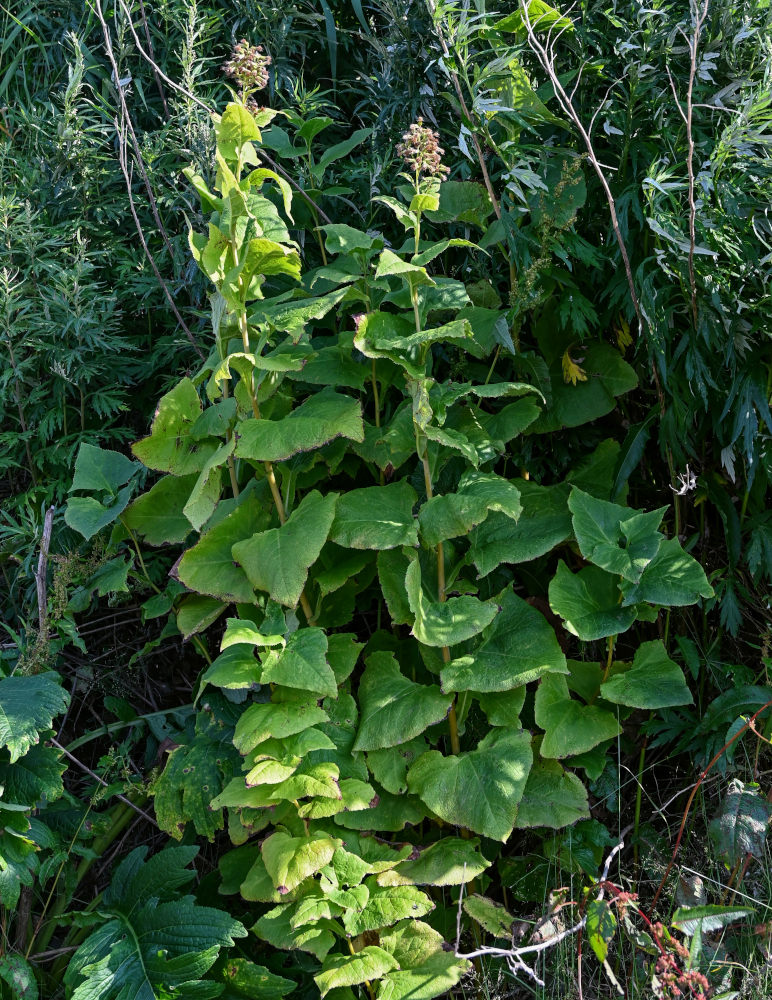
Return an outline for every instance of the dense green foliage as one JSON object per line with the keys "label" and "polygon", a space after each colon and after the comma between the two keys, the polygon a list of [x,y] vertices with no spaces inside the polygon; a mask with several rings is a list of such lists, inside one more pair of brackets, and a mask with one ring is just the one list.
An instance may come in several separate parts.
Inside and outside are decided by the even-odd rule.
{"label": "dense green foliage", "polygon": [[[316,4],[293,8],[167,0],[157,5],[41,5],[33,0],[20,15],[3,15],[2,244],[3,343],[0,559],[7,596],[0,696],[0,901],[3,907],[0,997],[314,996],[429,999],[453,990],[540,990],[562,971],[550,945],[584,940],[598,961],[593,996],[622,984],[634,995],[707,997],[709,980],[731,997],[733,960],[750,965],[769,916],[729,893],[764,867],[770,807],[759,785],[769,728],[770,448],[770,9],[759,1],[607,6],[589,1],[566,13],[534,0],[494,12],[428,3]],[[684,867],[674,887],[665,798],[646,783],[670,753],[689,767],[670,792],[692,784],[713,819],[703,838],[724,891],[706,896]],[[508,958],[508,987],[487,984],[476,953]],[[702,767],[733,774],[722,793],[703,800]]]}

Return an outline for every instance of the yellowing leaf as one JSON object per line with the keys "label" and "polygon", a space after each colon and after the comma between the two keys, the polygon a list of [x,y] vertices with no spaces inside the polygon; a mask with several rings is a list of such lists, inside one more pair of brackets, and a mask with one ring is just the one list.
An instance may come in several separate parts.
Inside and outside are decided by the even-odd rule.
{"label": "yellowing leaf", "polygon": [[572,359],[569,353],[570,348],[564,352],[562,359],[562,369],[564,382],[576,386],[577,382],[582,382],[587,381],[587,375],[584,370],[580,367],[580,363]]}

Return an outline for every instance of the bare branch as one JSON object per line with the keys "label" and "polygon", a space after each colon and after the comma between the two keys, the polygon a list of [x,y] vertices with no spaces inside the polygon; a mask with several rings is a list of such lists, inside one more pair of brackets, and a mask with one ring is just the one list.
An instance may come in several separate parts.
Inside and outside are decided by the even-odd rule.
{"label": "bare branch", "polygon": [[100,0],[94,0],[94,5],[102,30],[106,52],[111,66],[120,108],[120,120],[115,119],[114,124],[118,138],[119,163],[127,188],[130,210],[145,254],[171,308],[177,320],[194,349],[202,361],[206,360],[192,333],[182,316],[148,246],[136,209],[133,196],[132,180],[128,165],[127,148],[127,135],[131,136],[133,151],[147,190],[150,206],[166,247],[173,260],[173,250],[157,210],[157,206],[131,120],[123,87],[121,86],[118,67],[108,26],[104,18]]}
{"label": "bare branch", "polygon": [[48,614],[47,601],[47,569],[49,550],[52,532],[55,507],[51,506],[46,511],[41,539],[38,565],[35,574],[38,607],[39,635],[44,640],[48,632],[47,625]]}
{"label": "bare branch", "polygon": [[538,37],[530,18],[528,5],[524,0],[520,0],[520,8],[527,34],[529,46],[537,58],[552,84],[557,99],[563,111],[572,122],[583,140],[588,157],[603,189],[608,205],[613,229],[623,262],[630,296],[640,329],[644,329],[644,319],[635,287],[629,256],[621,233],[616,210],[616,204],[603,169],[596,155],[591,138],[563,85],[555,66],[554,52],[545,47]]}
{"label": "bare branch", "polygon": [[[155,58],[144,2],[144,0],[139,0],[140,11],[149,52],[151,57]],[[170,115],[165,93],[158,70],[154,66],[153,69],[155,79],[164,110],[164,117],[168,122]]]}
{"label": "bare branch", "polygon": [[[211,114],[212,110],[205,102],[178,84],[166,75],[151,56],[145,50],[134,27],[130,11],[122,0],[118,1],[125,16],[136,46],[140,54],[153,69],[154,73],[173,89],[188,98]],[[102,15],[101,6],[101,0],[94,0],[98,16],[103,26],[103,32],[108,31]]]}
{"label": "bare branch", "polygon": [[677,93],[673,79],[671,74],[669,65],[666,64],[666,70],[676,105],[680,115],[685,124],[687,123],[687,117],[683,110],[680,100]]}
{"label": "bare branch", "polygon": [[[492,185],[483,154],[476,134],[472,129],[471,136],[482,174],[485,186],[497,219],[501,220],[501,209]],[[457,73],[448,67],[448,71],[459,101],[462,113],[468,120],[472,121],[472,116],[467,106],[459,78]],[[437,35],[445,58],[450,60],[450,51],[436,18],[436,9],[433,0],[427,0],[427,6],[434,22]]]}
{"label": "bare branch", "polygon": [[690,60],[690,69],[686,105],[686,124],[688,149],[687,156],[689,216],[689,245],[688,264],[693,324],[696,330],[698,323],[697,291],[694,261],[696,242],[696,214],[694,162],[693,112],[694,108],[693,99],[694,83],[697,71],[697,58],[699,42],[702,29],[708,14],[709,0],[705,0],[701,8],[698,6],[699,0],[690,0],[690,8],[693,18],[693,33],[689,40]]}
{"label": "bare branch", "polygon": [[[104,787],[109,787],[108,783],[71,753],[61,744],[56,739],[52,738],[48,741],[54,746],[82,770]],[[119,793],[115,793],[115,797],[133,810],[158,829],[160,829],[155,819],[125,796]]]}
{"label": "bare branch", "polygon": [[[465,885],[463,882],[460,888],[457,921],[456,957],[463,959],[470,960],[485,956],[505,959],[513,975],[523,973],[540,985],[544,985],[535,970],[524,961],[524,956],[535,956],[557,945],[568,938],[577,934],[585,927],[587,917],[583,917],[573,925],[542,941],[519,947],[502,948],[494,947],[483,947],[467,953],[460,953],[459,948],[461,929],[461,910],[463,893]],[[600,888],[595,901],[599,901],[604,898],[611,865],[614,859],[624,846],[624,839],[620,840],[606,858],[598,884]],[[627,832],[629,827],[623,831],[622,838]]]}

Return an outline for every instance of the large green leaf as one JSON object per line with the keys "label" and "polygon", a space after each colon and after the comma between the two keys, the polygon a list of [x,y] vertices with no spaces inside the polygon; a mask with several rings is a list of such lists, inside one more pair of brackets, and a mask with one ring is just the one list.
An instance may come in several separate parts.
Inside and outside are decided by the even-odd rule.
{"label": "large green leaf", "polygon": [[481,925],[485,931],[495,937],[507,939],[511,939],[514,919],[502,904],[476,893],[466,897],[463,902],[463,910],[477,923]]}
{"label": "large green leaf", "polygon": [[683,550],[677,539],[670,539],[662,543],[657,554],[647,566],[637,584],[623,583],[622,588],[625,606],[641,602],[671,606],[683,606],[696,603],[700,597],[708,598],[713,596],[713,591],[700,564]]}
{"label": "large green leaf", "polygon": [[412,513],[417,497],[412,487],[405,480],[390,485],[369,487],[352,490],[342,495],[338,501],[330,534],[331,540],[346,548],[384,550],[403,545],[416,546],[418,541],[417,524]]}
{"label": "large green leaf", "polygon": [[65,513],[65,521],[69,527],[83,535],[85,539],[90,539],[106,526],[116,521],[119,516],[126,508],[133,492],[133,486],[131,483],[119,491],[110,504],[103,504],[94,497],[68,497]]}
{"label": "large green leaf", "polygon": [[260,140],[260,132],[252,115],[242,103],[230,102],[215,126],[216,130],[218,150],[227,161],[235,161],[243,156],[244,147],[247,143]]}
{"label": "large green leaf", "polygon": [[[388,358],[403,368],[412,379],[421,378],[424,373],[424,358],[428,345],[433,343],[471,339],[473,330],[466,320],[455,320],[440,327],[423,330],[417,333],[413,322],[398,314],[377,311],[367,315],[360,321],[354,343],[355,347],[369,358]],[[402,262],[387,250],[383,254],[390,254],[399,263],[394,265],[411,281],[421,281],[426,274],[425,269]]]}
{"label": "large green leaf", "polygon": [[508,691],[488,693],[473,692],[487,718],[490,725],[495,726],[520,727],[520,714],[524,706],[526,691],[525,685]]}
{"label": "large green leaf", "polygon": [[280,738],[298,733],[328,720],[328,714],[316,704],[316,700],[310,698],[306,700],[252,704],[240,717],[235,728],[234,743],[241,753],[245,754],[270,737]]}
{"label": "large green leaf", "polygon": [[376,781],[388,791],[395,795],[400,795],[407,792],[407,771],[417,757],[428,750],[429,746],[424,738],[419,736],[399,745],[367,752],[367,766]]}
{"label": "large green leaf", "polygon": [[387,952],[375,945],[369,945],[352,955],[337,955],[328,957],[322,964],[322,971],[314,976],[322,998],[334,988],[352,986],[373,981],[379,981],[386,972],[399,968],[399,963]]}
{"label": "large green leaf", "polygon": [[415,439],[411,407],[407,401],[400,405],[391,419],[379,428],[365,423],[365,441],[354,445],[354,451],[367,462],[371,462],[384,471],[397,469],[415,454]]}
{"label": "large green leaf", "polygon": [[572,384],[565,383],[560,356],[549,366],[552,397],[552,404],[531,427],[529,432],[541,434],[559,430],[564,427],[576,427],[594,420],[612,411],[616,405],[616,397],[633,389],[639,384],[634,370],[613,346],[596,341],[580,349],[581,367],[587,375],[587,380]]}
{"label": "large green leaf", "polygon": [[442,687],[444,691],[456,691],[501,692],[520,687],[550,672],[567,673],[566,660],[558,643],[554,630],[541,613],[515,594],[510,587],[497,598],[500,610],[492,622],[484,631],[473,653],[455,659],[441,671]]}
{"label": "large green leaf", "polygon": [[309,568],[317,558],[328,536],[334,516],[337,494],[332,494],[324,497],[316,491],[310,491],[281,527],[258,533],[247,540],[233,545],[233,557],[243,568],[253,586],[268,593],[273,600],[288,607],[296,607],[305,584]]}
{"label": "large green leaf", "polygon": [[276,684],[314,692],[322,696],[337,697],[337,684],[335,676],[327,660],[328,641],[325,632],[319,628],[302,628],[290,635],[284,648],[270,650],[264,657],[263,664],[262,682]]}
{"label": "large green leaf", "polygon": [[84,441],[79,448],[75,466],[73,482],[69,491],[84,490],[100,492],[104,491],[113,494],[130,479],[139,468],[137,464],[118,452],[97,447]]}
{"label": "large green leaf", "polygon": [[180,544],[191,531],[191,524],[182,511],[198,478],[194,473],[187,476],[179,477],[168,475],[159,480],[150,490],[139,497],[130,504],[123,515],[123,521],[131,530],[139,533],[149,545]]}
{"label": "large green leaf", "polygon": [[381,979],[377,1000],[429,1000],[440,995],[450,994],[462,976],[471,966],[466,960],[456,958],[454,952],[448,949],[441,935],[427,924],[419,920],[406,920],[380,936],[381,946],[390,953],[399,964],[399,970],[386,973]]}
{"label": "large green leaf", "polygon": [[397,662],[390,652],[376,652],[367,658],[365,670],[360,681],[359,698],[361,709],[360,723],[353,749],[357,751],[393,747],[407,742],[446,717],[452,703],[452,696],[445,695],[435,686],[415,683],[403,675]]}
{"label": "large green leaf", "polygon": [[522,730],[496,729],[486,735],[475,750],[456,756],[445,757],[437,751],[431,751],[419,758],[407,774],[410,791],[419,796],[434,813],[447,823],[459,826],[495,840],[506,841],[514,828],[518,807],[532,762],[530,735]]}
{"label": "large green leaf", "polygon": [[264,323],[278,331],[288,333],[294,342],[298,342],[303,335],[306,325],[313,320],[322,319],[349,292],[346,286],[320,296],[306,297],[300,291],[297,298],[286,301],[259,303],[250,308],[248,316],[250,324],[260,325]]}
{"label": "large green leaf", "polygon": [[433,497],[424,504],[419,515],[422,536],[428,545],[434,546],[447,539],[460,536],[466,536],[473,527],[485,520],[489,511],[498,511],[515,522],[521,513],[520,494],[516,486],[503,478],[491,473],[470,472],[463,475],[456,493]]}
{"label": "large green leaf", "polygon": [[298,904],[290,903],[272,908],[258,920],[253,929],[257,936],[275,948],[290,950],[297,949],[312,953],[320,962],[335,944],[335,938],[331,932],[325,928],[317,926],[301,927],[296,929],[292,926],[291,921]]}
{"label": "large green leaf", "polygon": [[360,830],[384,832],[397,832],[409,825],[415,825],[426,818],[426,811],[419,799],[405,795],[395,795],[378,791],[376,803],[371,803],[367,810],[341,813],[335,816],[335,822],[349,830]]}
{"label": "large green leaf", "polygon": [[51,729],[54,717],[65,711],[69,701],[69,695],[61,685],[59,675],[51,671],[34,675],[15,675],[0,679],[0,746],[8,748],[12,765],[34,745],[39,743],[41,732]]}
{"label": "large green leaf", "polygon": [[201,414],[202,408],[195,386],[189,378],[184,378],[160,400],[151,428],[150,435],[134,444],[131,451],[148,468],[181,476],[201,471],[206,461],[218,446],[219,442],[197,440],[191,433],[192,427]]}
{"label": "large green leaf", "polygon": [[96,910],[103,920],[70,958],[64,977],[69,996],[74,1000],[151,1000],[173,990],[183,996],[207,998],[215,995],[202,981],[223,948],[233,946],[237,938],[247,937],[247,930],[224,911],[196,904],[193,895],[180,896],[179,888],[192,880],[196,872],[187,868],[198,848],[176,847],[165,850],[146,862],[147,847],[138,847],[118,866]]}
{"label": "large green leaf", "polygon": [[425,893],[411,885],[393,885],[382,887],[376,883],[374,878],[369,878],[366,884],[369,890],[369,898],[364,908],[360,911],[352,910],[346,914],[343,921],[347,934],[354,936],[388,927],[407,917],[416,919],[426,915],[434,909],[434,904]]}
{"label": "large green leaf", "polygon": [[230,957],[223,965],[220,973],[226,986],[226,1000],[253,1000],[258,997],[262,1000],[277,1000],[296,989],[296,982],[278,975],[245,959]]}
{"label": "large green leaf", "polygon": [[251,495],[223,520],[204,535],[196,545],[186,550],[177,566],[177,575],[180,581],[193,591],[211,596],[227,602],[254,603],[254,589],[243,568],[234,563],[232,551],[235,544],[253,537],[267,527],[269,522],[268,515],[255,498]]}
{"label": "large green leaf", "polygon": [[410,609],[415,617],[412,632],[419,642],[436,647],[451,646],[467,640],[480,633],[492,621],[500,610],[494,601],[483,602],[472,596],[451,597],[443,603],[427,599],[422,587],[419,559],[413,559],[407,571],[405,582]]}
{"label": "large green leaf", "polygon": [[488,218],[492,211],[490,199],[484,186],[473,181],[444,181],[440,186],[439,195],[439,209],[427,212],[427,217],[433,222],[462,222],[476,225],[482,229],[486,228]]}
{"label": "large green leaf", "polygon": [[536,723],[545,731],[541,747],[542,756],[548,758],[564,758],[586,752],[606,740],[614,737],[622,732],[615,715],[594,705],[584,705],[570,696],[566,678],[562,675],[548,675],[543,677],[537,690],[534,709]]}
{"label": "large green leaf", "polygon": [[7,954],[0,957],[0,979],[10,987],[12,1000],[38,1000],[40,994],[38,984],[31,966],[21,955]]}
{"label": "large green leaf", "polygon": [[458,885],[471,882],[490,867],[490,863],[480,854],[478,838],[445,837],[431,845],[418,851],[418,857],[412,857],[401,862],[394,868],[378,875],[378,884],[391,886],[409,884],[443,886]]}
{"label": "large green leaf", "polygon": [[575,574],[570,571],[564,562],[560,559],[556,573],[549,585],[549,600],[552,610],[563,618],[567,629],[583,641],[592,641],[624,632],[631,627],[637,617],[636,608],[621,606],[619,586],[615,577],[594,566],[586,567]]}
{"label": "large green leaf", "polygon": [[564,769],[557,760],[546,759],[535,761],[528,778],[517,816],[516,828],[542,827],[559,828],[571,825],[590,816],[587,792],[579,778]]}
{"label": "large green leaf", "polygon": [[405,590],[405,578],[411,562],[405,550],[396,549],[379,552],[377,558],[378,575],[384,599],[393,624],[411,624],[414,620]]}
{"label": "large green leaf", "polygon": [[196,594],[189,594],[182,599],[177,609],[177,628],[185,640],[203,631],[216,621],[228,606],[217,598]]}
{"label": "large green leaf", "polygon": [[311,834],[307,837],[293,837],[282,831],[277,831],[265,840],[262,846],[263,861],[276,889],[282,894],[290,892],[308,877],[314,874],[330,862],[339,842],[321,833]]}
{"label": "large green leaf", "polygon": [[258,461],[285,461],[300,452],[313,451],[340,436],[360,442],[365,438],[360,403],[353,398],[337,393],[331,389],[325,389],[308,398],[285,418],[274,420],[249,418],[241,423],[239,431],[239,440],[235,453],[237,457]]}
{"label": "large green leaf", "polygon": [[693,700],[680,667],[668,657],[664,645],[660,639],[642,643],[636,652],[631,669],[617,673],[599,687],[601,695],[606,701],[639,709],[656,709],[691,704]]}
{"label": "large green leaf", "polygon": [[5,753],[0,754],[0,784],[3,799],[32,809],[42,802],[53,802],[63,794],[62,775],[66,769],[66,764],[58,751],[52,747],[36,744],[30,748],[13,763]]}
{"label": "large green leaf", "polygon": [[258,689],[262,674],[261,666],[255,657],[253,647],[246,643],[238,643],[224,650],[212,663],[204,673],[201,679],[202,685],[208,684],[229,690],[250,689]]}
{"label": "large green leaf", "polygon": [[177,840],[181,839],[188,822],[192,822],[197,833],[213,842],[216,833],[224,827],[222,811],[212,808],[211,804],[233,773],[232,747],[230,752],[215,738],[211,727],[197,725],[198,731],[190,744],[178,746],[172,750],[162,773],[152,785],[156,818],[161,829]]}
{"label": "large green leaf", "polygon": [[182,511],[197,532],[210,519],[220,497],[222,489],[222,468],[234,451],[235,439],[231,438],[220,445],[207,459],[192,489],[189,497]]}
{"label": "large green leaf", "polygon": [[598,960],[602,962],[606,961],[610,944],[614,937],[617,925],[616,917],[608,901],[603,899],[594,899],[589,902],[587,908],[586,931],[589,942]]}
{"label": "large green leaf", "polygon": [[692,907],[680,907],[673,913],[672,924],[688,936],[705,933],[715,932],[739,920],[754,916],[755,911],[753,907],[745,906],[704,905]]}
{"label": "large green leaf", "polygon": [[746,784],[734,777],[729,783],[720,805],[719,812],[710,823],[709,836],[715,852],[719,859],[731,870],[747,856],[751,855],[760,860],[764,857],[766,837],[772,815],[772,805],[757,784]]}
{"label": "large green leaf", "polygon": [[663,507],[653,512],[640,513],[595,497],[574,487],[567,503],[573,515],[573,526],[582,556],[603,569],[633,582],[637,582],[658,551],[663,537],[657,530],[667,509]]}
{"label": "large green leaf", "polygon": [[566,484],[544,487],[526,480],[517,480],[517,488],[520,493],[522,512],[516,524],[509,517],[499,513],[490,514],[486,521],[470,533],[470,558],[482,576],[486,575],[502,562],[515,563],[524,562],[541,556],[569,537],[571,533],[571,519],[567,504],[569,488]]}

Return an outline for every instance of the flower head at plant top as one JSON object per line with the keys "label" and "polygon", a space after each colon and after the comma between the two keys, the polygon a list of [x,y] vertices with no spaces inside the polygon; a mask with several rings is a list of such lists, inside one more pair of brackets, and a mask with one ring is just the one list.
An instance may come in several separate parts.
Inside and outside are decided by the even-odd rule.
{"label": "flower head at plant top", "polygon": [[445,179],[451,170],[441,162],[444,151],[439,145],[439,134],[423,124],[423,119],[419,118],[415,123],[411,124],[408,130],[402,137],[402,142],[395,147],[397,153],[412,172],[427,178],[434,178]]}
{"label": "flower head at plant top", "polygon": [[230,59],[223,66],[224,72],[238,83],[241,89],[247,91],[259,90],[265,88],[269,81],[269,75],[268,68],[272,61],[270,56],[264,52],[262,46],[249,44],[246,39],[242,39],[233,48]]}

